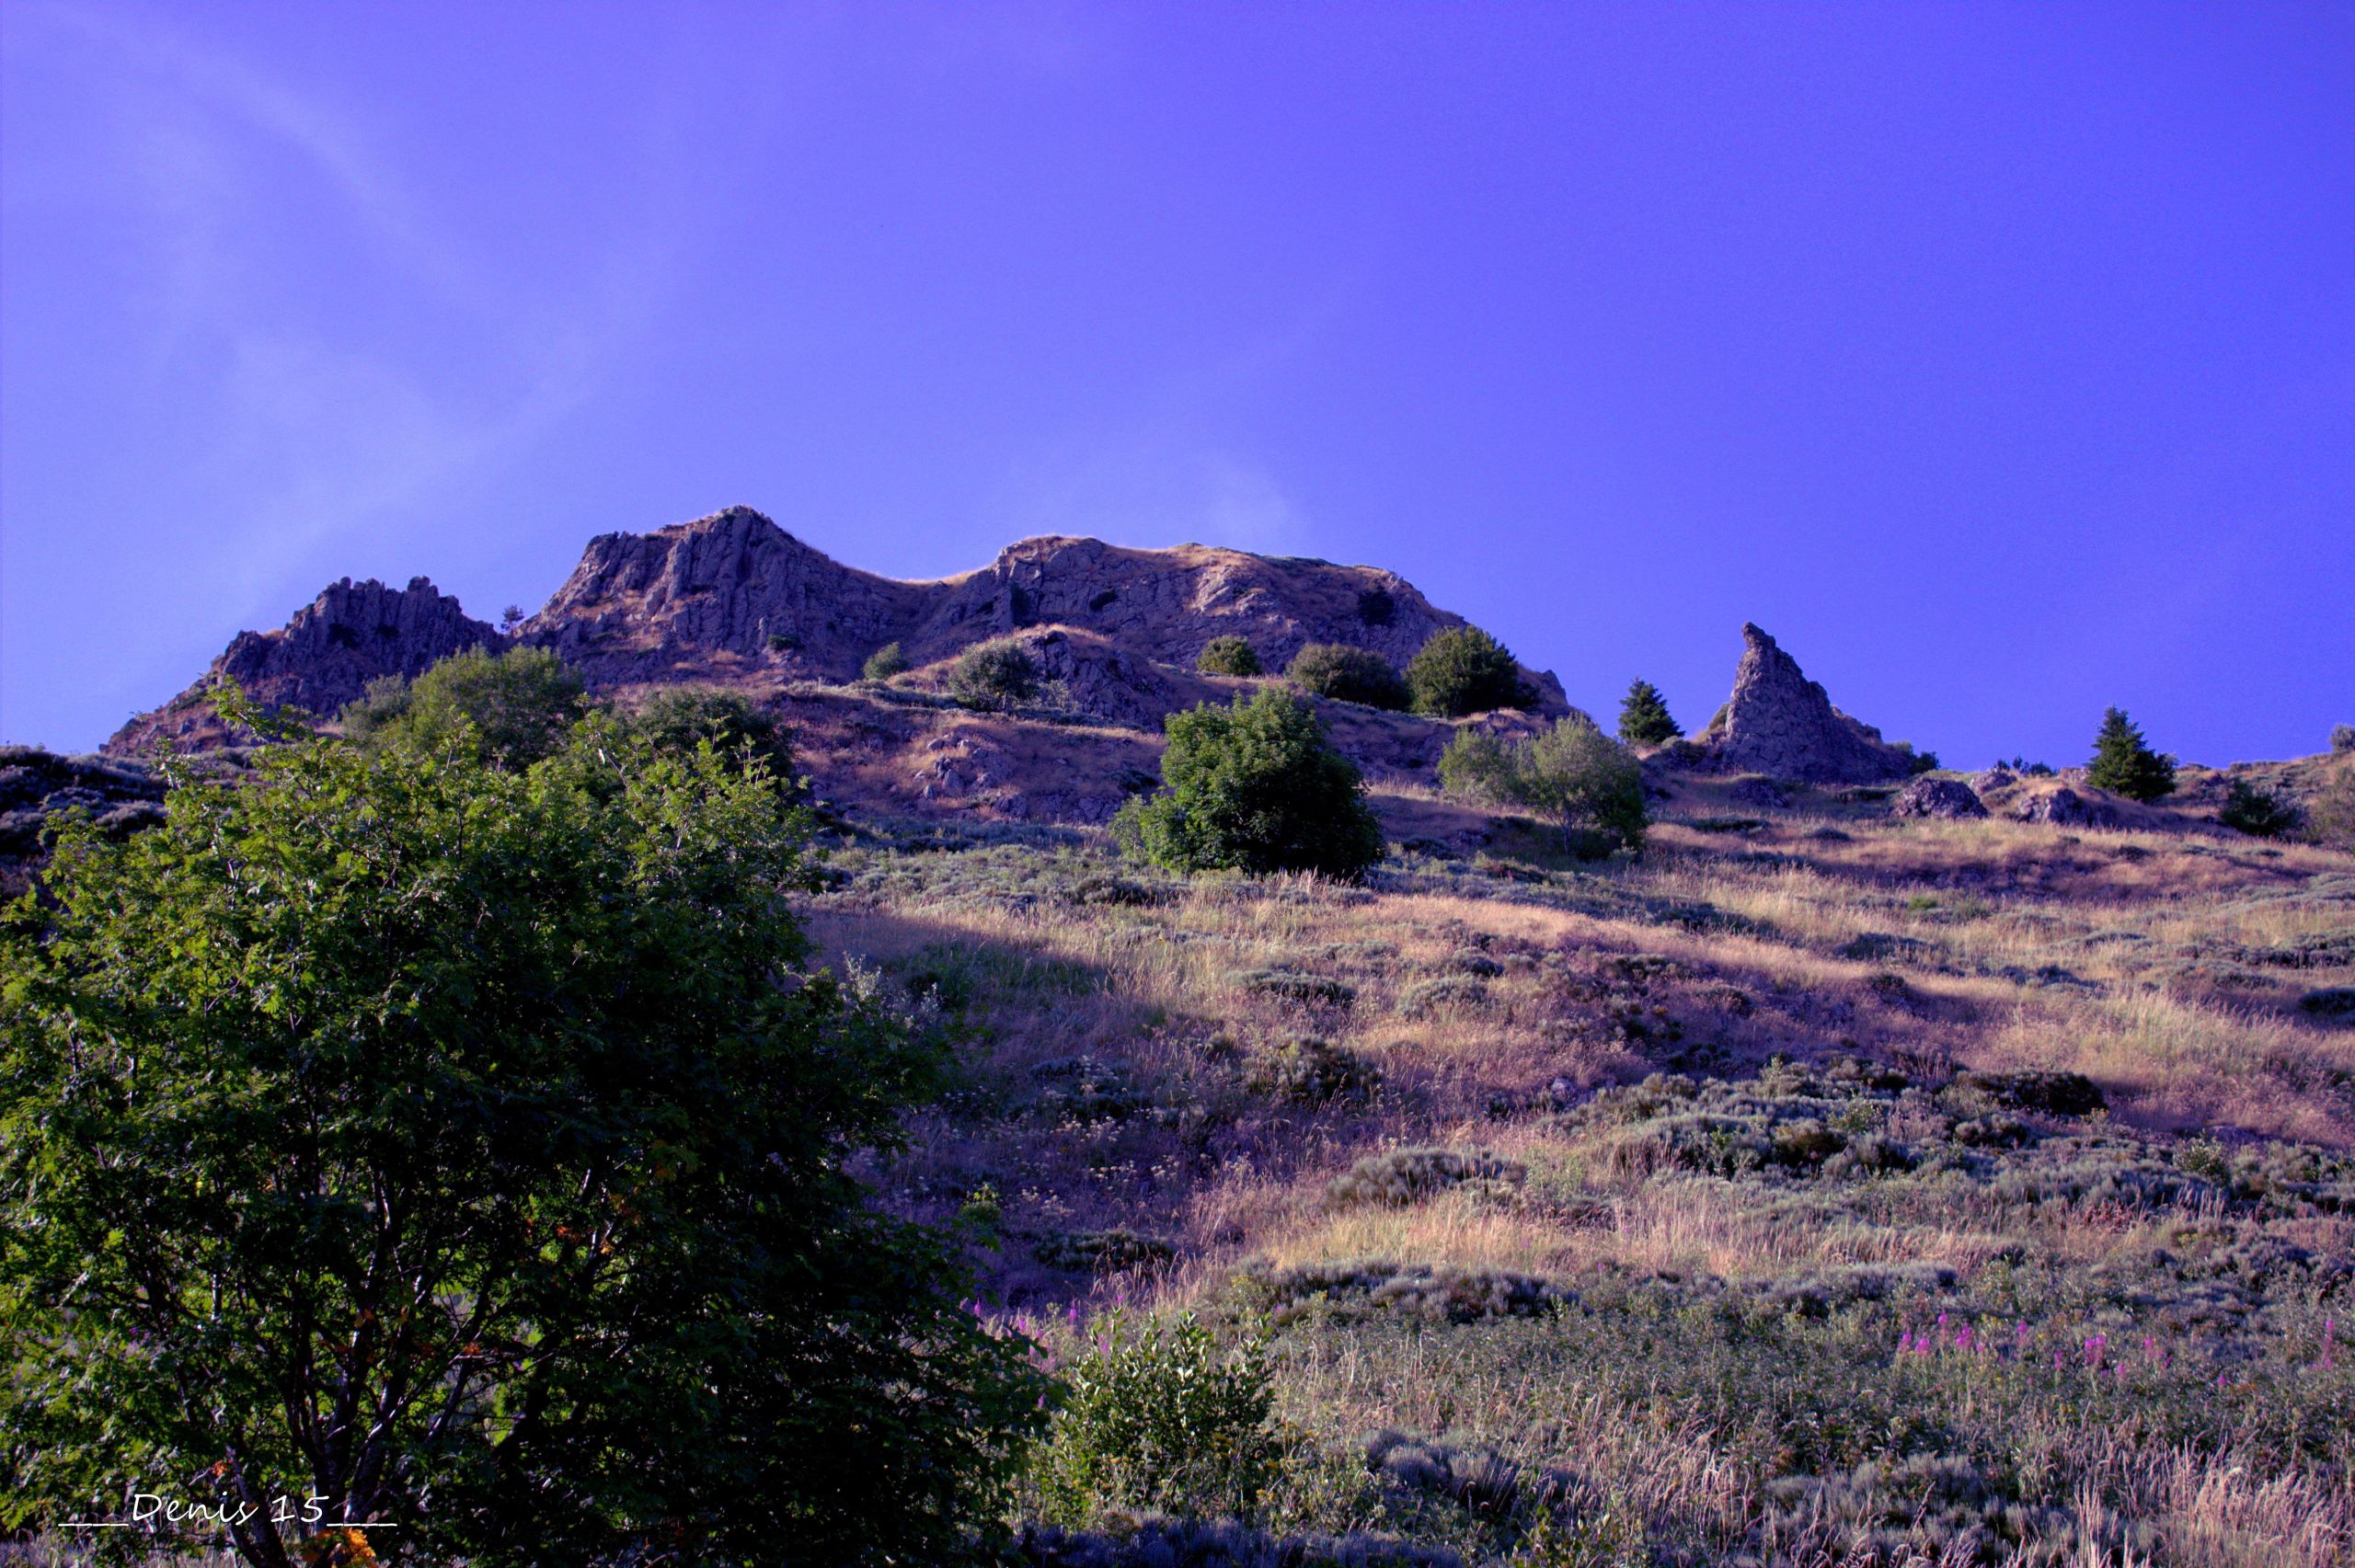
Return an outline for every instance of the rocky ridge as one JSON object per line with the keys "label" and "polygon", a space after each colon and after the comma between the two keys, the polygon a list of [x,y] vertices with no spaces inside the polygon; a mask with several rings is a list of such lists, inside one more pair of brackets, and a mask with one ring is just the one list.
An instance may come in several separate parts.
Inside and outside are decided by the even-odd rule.
{"label": "rocky ridge", "polygon": [[1822,686],[1806,676],[1796,660],[1753,623],[1741,627],[1745,644],[1729,704],[1692,744],[1695,759],[1720,769],[1815,783],[1862,784],[1905,777],[1913,769],[1912,753],[1882,740],[1879,731],[1834,708]]}
{"label": "rocky ridge", "polygon": [[362,694],[371,681],[388,675],[413,677],[453,653],[501,641],[495,627],[466,616],[455,598],[442,593],[424,577],[418,577],[397,590],[373,579],[337,581],[275,632],[240,632],[201,679],[162,707],[133,717],[101,748],[109,756],[143,756],[167,739],[184,750],[209,750],[225,743],[231,737],[203,695],[218,680],[231,679],[265,709],[293,706],[328,717]]}

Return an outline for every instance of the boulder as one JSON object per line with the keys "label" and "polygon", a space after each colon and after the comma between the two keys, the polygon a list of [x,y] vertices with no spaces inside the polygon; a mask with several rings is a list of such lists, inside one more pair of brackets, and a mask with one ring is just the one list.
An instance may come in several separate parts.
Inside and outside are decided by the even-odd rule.
{"label": "boulder", "polygon": [[2017,804],[2010,813],[2016,820],[2026,822],[2099,828],[2117,827],[2121,818],[2117,808],[2106,801],[2086,798],[2066,786],[2041,793]]}
{"label": "boulder", "polygon": [[1795,660],[1755,624],[1741,628],[1745,643],[1730,700],[1694,742],[1717,768],[1818,783],[1865,784],[1906,777],[1913,764],[1911,754],[1882,740],[1879,732],[1834,708],[1822,686],[1808,679]]}
{"label": "boulder", "polygon": [[1924,818],[1954,820],[1987,818],[1987,808],[1971,787],[1957,780],[1924,777],[1913,780],[1898,795],[1891,805],[1891,815],[1901,818]]}

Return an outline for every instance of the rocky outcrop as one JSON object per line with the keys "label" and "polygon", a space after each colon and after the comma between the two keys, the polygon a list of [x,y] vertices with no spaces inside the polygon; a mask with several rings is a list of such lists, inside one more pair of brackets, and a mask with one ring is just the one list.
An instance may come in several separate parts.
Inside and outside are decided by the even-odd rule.
{"label": "rocky outcrop", "polygon": [[[1204,645],[1220,635],[1250,640],[1267,669],[1279,670],[1307,642],[1348,642],[1404,664],[1433,632],[1465,623],[1434,606],[1401,577],[1374,568],[1189,545],[1163,550],[1130,549],[1086,538],[1040,537],[1010,545],[986,568],[936,581],[898,581],[844,567],[790,535],[752,509],[740,507],[642,535],[614,533],[594,539],[565,585],[517,635],[557,652],[598,686],[769,670],[788,677],[851,680],[875,649],[896,641],[918,666],[949,658],[978,641],[1054,625],[1116,647],[1124,656],[1189,674]],[[1559,683],[1548,671],[1527,673],[1546,712],[1567,709]]]}
{"label": "rocky outcrop", "polygon": [[101,751],[111,756],[143,755],[165,739],[191,750],[219,746],[227,737],[204,693],[218,681],[229,678],[267,711],[292,705],[321,716],[330,716],[363,693],[369,681],[389,674],[411,678],[455,652],[500,641],[494,627],[466,616],[458,602],[420,576],[398,590],[373,579],[335,582],[278,631],[239,633],[201,679],[164,707],[135,717],[106,743]]}
{"label": "rocky outcrop", "polygon": [[1821,685],[1808,679],[1796,661],[1754,624],[1742,626],[1745,647],[1729,702],[1694,742],[1712,765],[1723,769],[1818,783],[1863,784],[1904,777],[1912,768],[1911,754],[1882,740],[1878,732],[1834,708]]}
{"label": "rocky outcrop", "polygon": [[1891,815],[1901,818],[1916,818],[1952,820],[1984,818],[1990,814],[1975,790],[1959,780],[1924,777],[1911,782],[1891,803]]}
{"label": "rocky outcrop", "polygon": [[2108,800],[2083,796],[2074,790],[2064,786],[2034,795],[2016,804],[2010,814],[2016,821],[2100,828],[2118,827],[2122,820],[2119,808]]}
{"label": "rocky outcrop", "polygon": [[92,756],[65,756],[30,746],[0,746],[0,896],[12,897],[21,891],[29,867],[46,854],[48,832],[53,818],[76,809],[86,812],[108,837],[118,839],[163,820],[167,779],[146,764]]}

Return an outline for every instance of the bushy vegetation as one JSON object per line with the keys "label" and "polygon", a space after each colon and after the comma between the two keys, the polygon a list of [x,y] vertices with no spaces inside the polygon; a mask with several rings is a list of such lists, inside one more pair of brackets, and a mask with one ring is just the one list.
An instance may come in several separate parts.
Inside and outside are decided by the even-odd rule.
{"label": "bushy vegetation", "polygon": [[1262,666],[1257,651],[1245,637],[1229,635],[1212,637],[1198,658],[1197,669],[1200,673],[1229,677],[1248,677],[1261,674]]}
{"label": "bushy vegetation", "polygon": [[1000,638],[971,646],[957,658],[948,679],[948,692],[962,706],[981,711],[1006,711],[1032,699],[1040,690],[1041,675],[1038,662],[1028,647],[1017,638]]}
{"label": "bushy vegetation", "polygon": [[1450,745],[1439,764],[1442,784],[1450,794],[1496,806],[1526,809],[1554,822],[1567,848],[1579,829],[1595,830],[1629,852],[1641,849],[1648,820],[1640,767],[1633,756],[1581,715],[1562,718],[1534,736],[1508,740],[1484,729],[1465,729]]}
{"label": "bushy vegetation", "polygon": [[2219,820],[2227,826],[2257,837],[2276,838],[2298,828],[2301,818],[2294,806],[2273,793],[2254,786],[2246,780],[2234,779],[2229,784],[2226,800],[2219,812]]}
{"label": "bushy vegetation", "polygon": [[911,661],[897,640],[882,645],[868,655],[862,666],[862,679],[872,681],[887,681],[911,669]]}
{"label": "bushy vegetation", "polygon": [[443,658],[412,681],[391,675],[370,681],[364,696],[343,709],[339,721],[346,736],[364,748],[380,749],[397,744],[431,747],[465,730],[480,754],[500,766],[518,770],[554,753],[587,706],[583,681],[549,649],[521,646],[496,652],[477,647]]}
{"label": "bushy vegetation", "polygon": [[[260,753],[253,784],[181,783],[164,824],[119,844],[70,824],[42,885],[0,924],[0,1524],[118,1511],[130,1489],[214,1505],[310,1492],[335,1510],[318,1526],[254,1513],[229,1527],[246,1562],[352,1561],[335,1517],[396,1525],[405,1551],[483,1564],[937,1561],[961,1548],[1036,1418],[1038,1377],[955,1299],[962,1265],[942,1242],[871,1207],[848,1162],[900,1139],[902,1111],[936,1082],[938,1043],[866,990],[818,970],[787,899],[812,888],[806,818],[752,766],[705,745],[680,751],[601,715],[526,765],[542,728],[494,752],[470,723],[376,731],[366,747],[293,734]],[[200,1538],[183,1522],[148,1543],[192,1550]],[[482,687],[419,681],[435,704]],[[227,694],[224,715],[268,726]]]}
{"label": "bushy vegetation", "polygon": [[1414,711],[1440,717],[1453,717],[1497,709],[1528,707],[1535,699],[1534,691],[1523,678],[1517,659],[1493,635],[1474,625],[1443,629],[1428,639],[1408,664],[1403,675]]}
{"label": "bushy vegetation", "polygon": [[2146,804],[2172,793],[2176,786],[2176,758],[2152,750],[2141,730],[2122,709],[2112,707],[2106,710],[2086,776],[2087,784]]}
{"label": "bushy vegetation", "polygon": [[759,763],[772,781],[781,784],[791,782],[795,763],[789,737],[773,715],[741,693],[715,686],[686,685],[665,688],[649,696],[630,717],[631,726],[661,752],[686,754],[706,742],[722,757],[741,765]]}
{"label": "bushy vegetation", "polygon": [[1618,738],[1627,745],[1657,746],[1683,734],[1671,715],[1662,694],[1648,681],[1639,678],[1633,681],[1622,701],[1618,727]]}
{"label": "bushy vegetation", "polygon": [[1302,648],[1285,671],[1289,681],[1310,694],[1355,703],[1387,710],[1404,711],[1411,701],[1405,681],[1388,661],[1372,651],[1342,644],[1310,644]]}
{"label": "bushy vegetation", "polygon": [[1358,769],[1334,747],[1315,714],[1296,695],[1269,688],[1224,708],[1205,704],[1167,717],[1163,790],[1124,807],[1116,827],[1125,842],[1150,862],[1177,872],[1230,869],[1257,873],[1304,869],[1352,880],[1383,857],[1384,847],[1380,827],[1363,800]]}

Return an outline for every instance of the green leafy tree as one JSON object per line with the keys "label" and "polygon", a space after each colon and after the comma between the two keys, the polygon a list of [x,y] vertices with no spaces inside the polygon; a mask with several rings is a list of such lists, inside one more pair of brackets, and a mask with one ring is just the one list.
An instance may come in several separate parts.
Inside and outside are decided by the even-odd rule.
{"label": "green leafy tree", "polygon": [[661,751],[685,753],[706,741],[722,756],[741,765],[757,761],[780,786],[792,782],[794,760],[789,736],[772,715],[740,692],[715,686],[698,684],[664,688],[649,696],[631,717],[631,727]]}
{"label": "green leafy tree", "polygon": [[1129,847],[1158,864],[1182,873],[1225,867],[1256,873],[1303,869],[1352,880],[1382,858],[1385,845],[1378,824],[1363,799],[1360,772],[1332,743],[1310,706],[1290,692],[1269,687],[1225,708],[1205,704],[1166,718],[1168,741],[1163,763],[1164,790],[1124,807],[1115,829]]}
{"label": "green leafy tree", "polygon": [[[247,786],[180,780],[163,826],[112,845],[85,823],[64,828],[40,900],[20,898],[0,931],[0,1526],[121,1513],[134,1490],[227,1506],[237,1553],[262,1568],[374,1560],[367,1551],[469,1563],[827,1564],[943,1561],[993,1502],[1041,1396],[1016,1342],[994,1337],[956,1299],[960,1270],[944,1241],[875,1211],[849,1171],[855,1155],[897,1139],[902,1109],[935,1081],[937,1047],[861,985],[814,969],[789,899],[810,885],[804,817],[764,776],[706,747],[672,752],[602,715],[529,768],[496,767],[466,729],[366,749],[299,736],[265,750]],[[299,1512],[315,1496],[324,1518],[389,1525],[346,1539]]]}
{"label": "green leafy tree", "polygon": [[1041,681],[1040,667],[1030,650],[1017,639],[1001,638],[971,646],[959,654],[948,681],[951,695],[963,706],[982,711],[1007,710],[1037,695]]}
{"label": "green leafy tree", "polygon": [[1462,731],[1442,757],[1440,771],[1443,788],[1452,795],[1525,810],[1554,821],[1568,849],[1580,830],[1594,830],[1627,851],[1640,851],[1648,824],[1641,770],[1635,758],[1584,715],[1571,715],[1534,736],[1508,740],[1478,728]]}
{"label": "green leafy tree", "polygon": [[2088,784],[2140,802],[2152,802],[2172,793],[2176,786],[2177,758],[2155,752],[2147,745],[2142,732],[2123,710],[2113,706],[2107,710],[2096,738],[2094,754],[2086,775]]}
{"label": "green leafy tree", "polygon": [[1342,644],[1309,644],[1299,650],[1285,673],[1294,685],[1312,694],[1396,711],[1408,707],[1410,697],[1398,671],[1385,659],[1372,651]]}
{"label": "green leafy tree", "polygon": [[1257,651],[1247,640],[1239,635],[1227,635],[1214,637],[1206,645],[1198,659],[1197,670],[1203,674],[1235,677],[1258,676],[1262,669]]}
{"label": "green leafy tree", "polygon": [[912,664],[897,640],[887,643],[871,653],[864,662],[862,673],[864,679],[878,681],[888,681],[908,670]]}
{"label": "green leafy tree", "polygon": [[1672,718],[1661,692],[1648,681],[1639,678],[1633,681],[1622,702],[1617,728],[1620,740],[1629,745],[1658,746],[1683,734],[1682,730]]}
{"label": "green leafy tree", "polygon": [[347,738],[373,750],[396,743],[430,745],[445,738],[467,733],[487,758],[510,768],[523,768],[557,750],[573,723],[586,711],[584,682],[549,649],[523,646],[497,652],[477,647],[443,658],[412,681],[391,675],[371,682],[363,697],[344,709],[339,719]]}
{"label": "green leafy tree", "polygon": [[1534,694],[1511,651],[1479,627],[1466,625],[1442,630],[1429,638],[1406,669],[1405,679],[1414,710],[1432,716],[1453,717],[1501,708],[1525,708],[1534,701]]}

